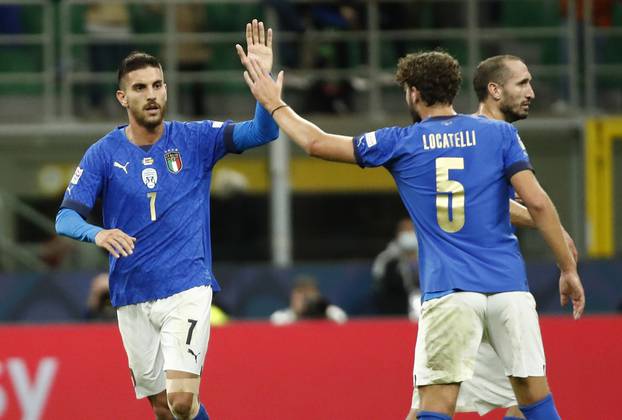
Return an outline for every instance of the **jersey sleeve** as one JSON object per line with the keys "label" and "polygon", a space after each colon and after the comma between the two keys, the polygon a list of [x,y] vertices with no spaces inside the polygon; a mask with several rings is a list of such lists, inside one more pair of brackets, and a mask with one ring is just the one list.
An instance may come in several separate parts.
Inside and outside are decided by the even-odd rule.
{"label": "jersey sleeve", "polygon": [[389,128],[385,128],[353,137],[354,152],[357,163],[362,167],[376,167],[388,164],[395,156],[399,145],[400,131],[400,127],[393,127]]}
{"label": "jersey sleeve", "polygon": [[61,208],[66,208],[74,210],[84,218],[88,216],[95,203],[96,199],[100,196],[106,175],[104,157],[98,142],[88,149],[74,173],[65,192]]}
{"label": "jersey sleeve", "polygon": [[234,125],[229,121],[224,122],[207,120],[193,123],[197,125],[199,137],[198,141],[199,147],[199,153],[209,167],[213,167],[218,161],[228,153],[241,153],[237,150],[233,140],[233,133]]}
{"label": "jersey sleeve", "polygon": [[504,126],[505,147],[504,150],[504,168],[506,179],[509,181],[513,175],[524,170],[533,170],[527,151],[515,127],[508,124]]}

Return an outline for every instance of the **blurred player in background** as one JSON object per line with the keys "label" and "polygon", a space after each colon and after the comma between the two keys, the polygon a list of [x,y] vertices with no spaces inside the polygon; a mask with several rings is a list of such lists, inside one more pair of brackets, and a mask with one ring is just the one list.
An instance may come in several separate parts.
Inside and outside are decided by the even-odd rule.
{"label": "blurred player in background", "polygon": [[[129,124],[114,129],[87,150],[66,191],[56,222],[57,233],[92,243],[110,252],[110,292],[112,304],[117,308],[119,326],[128,359],[137,398],[148,397],[157,419],[209,419],[205,408],[198,400],[201,373],[208,345],[212,292],[220,290],[211,268],[209,197],[212,168],[226,153],[238,153],[273,140],[278,136],[278,127],[258,102],[253,120],[235,124],[228,121],[169,122],[163,120],[167,102],[167,92],[161,65],[155,57],[136,51],[123,60],[118,72],[117,100],[127,111]],[[263,23],[255,20],[245,28],[248,51],[267,73],[271,70],[273,59],[271,29],[265,33]],[[88,224],[85,220],[99,196],[103,200],[103,228]]]}
{"label": "blurred player in background", "polygon": [[346,312],[341,308],[331,303],[322,293],[315,278],[309,275],[301,275],[296,278],[290,294],[290,303],[289,307],[278,310],[272,313],[270,317],[271,323],[275,325],[289,325],[301,320],[310,319],[326,319],[341,324],[345,323],[348,319]]}
{"label": "blurred player in background", "polygon": [[558,414],[546,381],[544,353],[533,296],[529,293],[524,263],[510,225],[508,190],[510,183],[523,199],[538,228],[553,251],[561,271],[560,292],[562,305],[571,299],[575,318],[581,317],[584,307],[584,294],[573,257],[566,243],[555,207],[536,179],[527,154],[515,128],[508,123],[455,113],[452,104],[461,83],[460,66],[454,58],[442,51],[411,54],[401,59],[398,65],[397,78],[404,90],[406,102],[415,124],[405,128],[395,127],[382,129],[354,137],[329,134],[296,114],[281,98],[283,71],[274,82],[255,59],[247,57],[242,47],[237,45],[238,53],[247,70],[244,77],[252,93],[272,114],[283,131],[310,155],[329,160],[358,164],[363,167],[385,166],[393,176],[401,196],[418,232],[423,303],[415,352],[414,378],[422,401],[418,419],[450,419],[454,412],[461,382],[472,378],[478,349],[482,341],[490,341],[502,360],[526,419],[559,419]]}
{"label": "blurred player in background", "polygon": [[376,256],[372,265],[372,273],[376,302],[379,312],[384,315],[400,315],[407,314],[410,320],[417,321],[420,315],[421,297],[419,285],[418,256],[418,243],[413,224],[410,218],[403,218],[398,221],[395,236],[381,253]]}
{"label": "blurred player in background", "polygon": [[[526,65],[519,57],[508,55],[500,55],[486,59],[479,64],[474,75],[473,86],[479,101],[479,107],[477,113],[480,117],[503,121],[511,123],[528,117],[530,103],[536,97],[531,84],[531,76]],[[512,387],[501,360],[489,342],[482,342],[479,349],[473,377],[461,384],[456,407],[456,412],[466,412],[477,411],[481,416],[498,407],[509,407],[504,420],[520,419],[524,418],[518,407]],[[527,209],[514,200],[510,200],[510,212],[512,224],[523,227],[535,228],[536,226]],[[576,262],[578,258],[577,249],[570,235],[563,229],[564,236]],[[413,393],[413,399],[411,417],[415,415],[415,411],[419,409],[420,400],[416,387]]]}

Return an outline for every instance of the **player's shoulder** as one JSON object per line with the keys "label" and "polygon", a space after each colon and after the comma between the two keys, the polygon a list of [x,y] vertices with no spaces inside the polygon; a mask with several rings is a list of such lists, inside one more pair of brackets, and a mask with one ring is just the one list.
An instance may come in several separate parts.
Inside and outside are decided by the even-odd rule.
{"label": "player's shoulder", "polygon": [[483,127],[488,127],[504,131],[508,131],[513,132],[517,129],[511,124],[503,120],[492,119],[482,115],[476,114],[471,115],[464,115],[473,119],[477,122],[476,123]]}
{"label": "player's shoulder", "polygon": [[223,121],[209,120],[183,121],[179,121],[175,120],[173,121],[167,121],[166,124],[168,124],[171,130],[185,130],[196,131],[215,130],[219,130],[227,123]]}
{"label": "player's shoulder", "polygon": [[397,140],[405,138],[411,136],[415,131],[415,124],[405,126],[392,126],[380,128],[369,133],[375,133],[375,135],[383,137],[391,137]]}
{"label": "player's shoulder", "polygon": [[182,141],[188,144],[193,144],[200,141],[204,141],[205,139],[216,138],[227,123],[227,122],[213,120],[198,120],[196,121],[168,121],[166,122],[169,135],[179,141]]}
{"label": "player's shoulder", "polygon": [[122,125],[115,128],[107,133],[95,142],[87,149],[87,153],[94,154],[101,156],[105,156],[110,155],[113,151],[118,149],[119,143],[123,138],[123,131],[127,125]]}

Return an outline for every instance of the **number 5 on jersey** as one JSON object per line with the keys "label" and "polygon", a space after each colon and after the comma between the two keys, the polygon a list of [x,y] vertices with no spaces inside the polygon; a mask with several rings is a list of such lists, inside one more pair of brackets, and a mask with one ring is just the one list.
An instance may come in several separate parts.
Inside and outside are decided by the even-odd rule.
{"label": "number 5 on jersey", "polygon": [[464,158],[446,157],[436,159],[436,188],[437,194],[436,198],[437,220],[440,228],[449,233],[454,233],[460,230],[464,226],[465,220],[465,209],[464,211],[465,199],[464,188],[462,184],[457,181],[449,180],[449,170],[464,170]]}
{"label": "number 5 on jersey", "polygon": [[150,200],[149,207],[150,205],[150,213],[151,221],[156,221],[157,218],[156,213],[156,209],[155,204],[156,200],[157,192],[150,192],[146,194],[148,195],[147,196]]}

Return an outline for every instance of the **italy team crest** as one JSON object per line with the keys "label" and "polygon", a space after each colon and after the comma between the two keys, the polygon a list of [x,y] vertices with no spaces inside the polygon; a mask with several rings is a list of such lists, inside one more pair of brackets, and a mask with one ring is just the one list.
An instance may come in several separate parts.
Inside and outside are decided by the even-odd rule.
{"label": "italy team crest", "polygon": [[182,159],[180,154],[176,149],[171,151],[167,151],[164,156],[166,162],[167,168],[171,173],[176,174],[180,172],[183,166]]}

